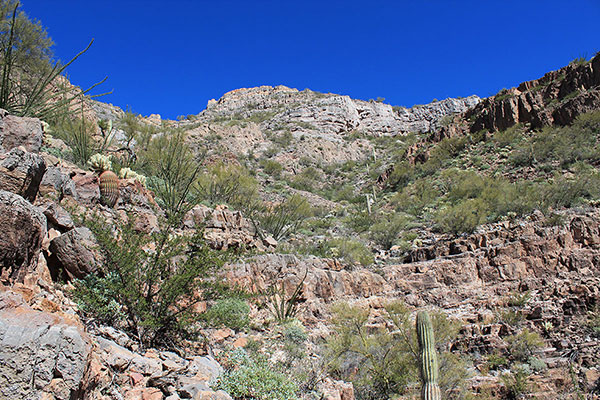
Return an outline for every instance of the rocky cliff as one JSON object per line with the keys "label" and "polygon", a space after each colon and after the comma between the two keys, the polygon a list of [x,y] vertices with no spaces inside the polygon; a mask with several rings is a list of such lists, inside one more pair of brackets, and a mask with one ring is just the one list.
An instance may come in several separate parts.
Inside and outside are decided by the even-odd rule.
{"label": "rocky cliff", "polygon": [[[204,162],[223,158],[255,168],[260,194],[272,200],[299,192],[315,206],[308,224],[298,234],[280,242],[262,235],[251,216],[225,205],[210,207],[199,203],[187,213],[176,234],[201,231],[213,249],[247,252],[219,270],[219,277],[258,296],[279,284],[288,297],[299,287],[298,318],[305,328],[310,342],[309,358],[314,361],[323,357],[318,347],[331,333],[332,304],[342,301],[369,309],[369,329],[382,327],[385,304],[400,299],[413,311],[424,308],[441,311],[460,324],[460,334],[450,345],[450,350],[470,359],[467,391],[476,395],[511,396],[502,377],[509,373],[506,366],[490,370],[490,356],[508,356],[512,338],[524,329],[541,335],[544,345],[535,352],[545,366],[528,377],[535,398],[570,398],[582,392],[594,399],[600,383],[598,357],[600,342],[589,319],[600,304],[600,211],[596,200],[575,208],[541,211],[478,226],[472,233],[454,234],[408,223],[391,239],[403,243],[384,248],[358,229],[373,228],[368,215],[378,213],[392,221],[397,212],[390,200],[396,193],[373,189],[379,172],[393,162],[405,162],[411,155],[411,146],[428,146],[442,138],[486,129],[492,134],[519,122],[535,128],[549,124],[569,124],[577,114],[598,109],[598,61],[599,56],[584,64],[573,65],[483,101],[474,96],[464,99],[449,99],[409,109],[281,86],[238,89],[209,104],[204,112],[185,121],[167,123],[187,131],[190,144],[209,153]],[[78,306],[69,298],[73,280],[92,275],[103,267],[92,232],[78,225],[76,215],[94,211],[110,222],[132,217],[133,230],[147,234],[155,233],[162,214],[151,191],[134,179],[120,179],[118,186],[119,198],[113,209],[101,204],[97,175],[60,157],[65,145],[45,132],[39,119],[13,117],[0,110],[0,279],[0,392],[2,398],[45,399],[231,399],[228,393],[213,390],[215,380],[224,370],[215,357],[226,347],[238,348],[273,343],[284,335],[258,297],[253,297],[250,315],[254,323],[247,330],[203,326],[203,340],[177,352],[141,347],[139,342],[118,329],[82,318]],[[363,245],[373,262],[362,263],[344,258],[337,247],[307,255],[302,245],[326,242],[326,235]],[[317,375],[311,391],[328,400],[353,400],[352,384]],[[90,103],[90,118],[118,120],[121,111],[113,107]],[[280,175],[266,173],[266,160],[281,162]],[[142,123],[161,125],[158,117],[141,119]],[[196,309],[203,314],[212,305],[202,301]],[[313,169],[310,183],[303,171]],[[350,194],[334,192],[345,186]],[[392,230],[391,222],[379,234]],[[275,350],[274,361],[283,352]]]}

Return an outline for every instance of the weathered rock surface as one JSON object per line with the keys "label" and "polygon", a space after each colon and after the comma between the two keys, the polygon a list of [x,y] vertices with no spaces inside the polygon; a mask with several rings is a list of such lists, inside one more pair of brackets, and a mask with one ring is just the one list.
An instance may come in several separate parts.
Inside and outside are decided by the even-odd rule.
{"label": "weathered rock surface", "polygon": [[10,115],[4,110],[0,109],[0,153],[7,152],[16,147],[23,146],[27,152],[36,153],[40,151],[43,139],[43,132],[40,120],[36,118],[20,117]]}
{"label": "weathered rock surface", "polygon": [[357,129],[381,135],[386,134],[417,131],[426,132],[440,119],[446,115],[465,111],[480,101],[477,95],[462,99],[449,99],[411,108],[400,107],[397,112],[391,105],[370,101],[354,100],[347,96],[314,92],[307,89],[300,91],[283,86],[271,87],[267,85],[248,89],[238,89],[227,93],[217,101],[209,101],[206,111],[200,115],[207,118],[218,116],[237,115],[244,117],[249,117],[256,113],[274,113],[273,117],[264,121],[268,129],[278,129],[281,125],[294,124],[324,133],[333,134],[347,132]]}
{"label": "weathered rock surface", "polygon": [[[308,159],[314,162],[339,163],[362,160],[371,155],[373,150],[372,144],[364,138],[357,137],[347,138],[353,134],[373,136],[396,135],[414,131],[423,132],[434,129],[442,118],[448,115],[465,111],[479,102],[480,98],[473,96],[463,99],[449,99],[411,108],[395,107],[381,102],[356,100],[347,96],[314,92],[308,89],[301,91],[283,86],[261,86],[252,88],[234,90],[223,95],[218,101],[213,100],[208,103],[206,110],[199,114],[188,133],[191,142],[197,144],[202,141],[209,143],[216,141],[233,154],[256,155],[273,152],[274,142],[286,143],[285,135],[292,135],[292,143],[288,143],[276,154],[275,159],[291,171],[302,169],[299,161]],[[183,128],[190,122],[183,122]]]}
{"label": "weathered rock surface", "polygon": [[42,244],[47,231],[46,218],[40,210],[32,205],[17,194],[0,190],[0,225],[2,233],[0,235],[0,264],[2,281],[21,281],[27,273],[34,269],[38,262]]}
{"label": "weathered rock surface", "polygon": [[2,292],[0,297],[0,393],[2,398],[11,399],[37,400],[45,395],[58,400],[67,400],[78,398],[91,349],[90,341],[80,325],[70,318],[31,309],[20,296],[12,292]]}
{"label": "weathered rock surface", "polygon": [[12,192],[20,195],[30,202],[34,202],[38,193],[39,187],[46,170],[46,165],[44,159],[39,155],[25,151],[22,146],[19,148],[14,148],[5,154],[0,154],[0,187],[4,190]]}
{"label": "weathered rock surface", "polygon": [[546,74],[540,79],[521,83],[518,87],[505,91],[486,99],[472,109],[465,113],[465,118],[473,121],[470,127],[470,132],[477,132],[484,129],[489,131],[504,130],[518,123],[530,124],[532,128],[540,128],[551,124],[565,125],[569,124],[580,114],[598,109],[600,105],[600,56],[596,56],[589,62],[582,64],[573,64]]}
{"label": "weathered rock surface", "polygon": [[276,243],[264,243],[258,236],[254,225],[238,211],[229,210],[226,206],[218,206],[213,209],[202,205],[196,205],[186,216],[183,223],[186,228],[191,228],[204,227],[204,237],[213,248],[222,250],[226,250],[230,248],[258,248],[263,249],[267,246],[276,246]]}
{"label": "weathered rock surface", "polygon": [[50,243],[49,250],[71,279],[76,278],[80,279],[97,270],[100,260],[98,255],[93,251],[97,246],[95,239],[92,233],[88,228],[82,227],[77,227],[53,239]]}

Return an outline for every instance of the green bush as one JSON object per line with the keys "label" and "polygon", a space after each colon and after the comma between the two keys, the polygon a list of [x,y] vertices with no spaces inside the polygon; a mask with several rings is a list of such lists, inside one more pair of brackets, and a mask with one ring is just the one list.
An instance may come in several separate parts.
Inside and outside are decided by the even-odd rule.
{"label": "green bush", "polygon": [[209,166],[205,172],[201,174],[198,180],[196,189],[199,199],[205,201],[211,205],[227,204],[237,209],[248,212],[254,210],[259,202],[258,195],[258,183],[249,173],[246,168],[233,164],[226,164],[219,162]]}
{"label": "green bush", "polygon": [[186,134],[179,130],[171,130],[154,137],[150,142],[147,150],[140,155],[140,166],[146,176],[149,187],[154,191],[157,202],[165,212],[168,218],[181,219],[185,213],[191,209],[199,201],[193,190],[199,175],[200,168],[191,149],[186,142]]}
{"label": "green bush", "polygon": [[528,368],[524,366],[520,365],[512,368],[511,372],[502,374],[501,379],[505,386],[507,393],[508,399],[516,399],[521,398],[523,394],[529,393],[530,390],[529,377],[531,374]]}
{"label": "green bush", "polygon": [[[374,326],[369,322],[369,311],[343,303],[334,305],[332,322],[334,326],[333,333],[327,340],[327,357],[330,373],[336,378],[352,381],[355,387],[357,399],[377,399],[414,394],[414,390],[419,386],[418,357],[416,333],[414,322],[410,318],[410,312],[406,306],[399,302],[394,302],[387,305],[383,317],[385,323]],[[435,313],[431,316],[440,362],[440,376],[439,383],[443,393],[447,394],[460,389],[467,376],[465,363],[458,357],[448,352],[439,350],[444,348],[449,341],[454,339],[458,332],[457,326],[446,319],[443,314]]]}
{"label": "green bush", "polygon": [[489,211],[488,205],[481,199],[468,199],[454,205],[439,210],[436,215],[435,219],[437,224],[445,231],[456,233],[471,232],[478,226],[486,222]]}
{"label": "green bush", "polygon": [[262,400],[293,400],[297,398],[298,386],[284,374],[276,369],[273,364],[264,355],[256,354],[250,355],[242,349],[238,349],[219,356],[219,361],[225,370],[212,387],[216,390],[223,390],[236,400],[245,400],[249,399]]}
{"label": "green bush", "polygon": [[212,326],[224,326],[236,330],[241,330],[247,328],[249,325],[249,317],[250,309],[247,303],[241,299],[233,298],[219,299],[215,303],[206,313],[204,317]]}
{"label": "green bush", "polygon": [[269,175],[275,178],[279,178],[283,169],[282,165],[276,161],[268,159],[264,159],[260,161],[261,168],[262,167],[264,172]]}
{"label": "green bush", "polygon": [[160,231],[149,234],[137,232],[133,228],[133,218],[130,214],[127,224],[117,223],[113,227],[98,216],[83,221],[95,236],[102,259],[102,264],[98,273],[75,283],[74,297],[84,314],[124,329],[144,346],[172,346],[180,339],[194,336],[194,324],[198,317],[193,306],[221,290],[223,285],[209,279],[223,262],[223,256],[205,245],[201,231],[192,236],[174,235],[174,226],[162,223]]}
{"label": "green bush", "polygon": [[542,337],[536,332],[532,332],[527,329],[523,329],[523,331],[517,334],[507,337],[505,341],[509,344],[508,351],[512,358],[518,361],[527,362],[544,344]]}
{"label": "green bush", "polygon": [[282,202],[272,206],[264,208],[263,211],[257,214],[260,229],[270,234],[276,240],[284,239],[295,233],[299,229],[306,219],[312,215],[312,211],[310,206],[304,198],[298,195],[293,195]]}
{"label": "green bush", "polygon": [[358,264],[364,266],[368,266],[374,262],[374,256],[367,246],[358,241],[349,239],[332,239],[325,243],[326,252],[333,256],[334,258],[338,258],[351,265]]}

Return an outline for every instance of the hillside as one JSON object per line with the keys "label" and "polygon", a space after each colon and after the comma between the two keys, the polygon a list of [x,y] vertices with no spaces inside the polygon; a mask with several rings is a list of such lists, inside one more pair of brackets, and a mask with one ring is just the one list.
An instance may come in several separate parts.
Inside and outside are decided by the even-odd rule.
{"label": "hillside", "polygon": [[447,99],[409,108],[281,86],[237,89],[209,102],[203,112],[170,122],[155,114],[146,118],[88,98],[72,120],[45,122],[0,111],[0,249],[2,284],[0,292],[0,391],[2,398],[44,399],[356,399],[417,398],[419,387],[414,321],[417,310],[431,311],[441,365],[440,385],[445,398],[596,398],[600,392],[600,159],[600,58],[599,54],[487,98]]}

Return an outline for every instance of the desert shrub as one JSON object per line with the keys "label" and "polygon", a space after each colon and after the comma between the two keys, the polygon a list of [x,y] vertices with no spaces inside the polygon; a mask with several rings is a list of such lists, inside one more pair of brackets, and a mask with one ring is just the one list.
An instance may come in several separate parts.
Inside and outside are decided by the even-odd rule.
{"label": "desert shrub", "polygon": [[600,338],[600,306],[596,306],[591,310],[588,313],[587,325],[591,332],[594,337]]}
{"label": "desert shrub", "polygon": [[415,167],[411,165],[408,162],[404,161],[395,164],[394,168],[388,179],[387,183],[388,187],[395,189],[400,189],[404,187],[409,183],[415,178]]}
{"label": "desert shrub", "polygon": [[303,190],[311,192],[314,191],[314,188],[317,182],[321,179],[321,175],[317,169],[313,167],[307,167],[302,170],[299,174],[290,179],[289,183],[291,187],[299,190]]}
{"label": "desert shrub", "polygon": [[493,134],[492,141],[499,147],[503,147],[515,144],[519,140],[523,137],[522,129],[523,130],[522,126],[517,124],[503,131],[499,131]]}
{"label": "desert shrub", "polygon": [[326,252],[333,256],[334,258],[338,258],[351,265],[358,264],[364,266],[370,265],[375,261],[372,253],[366,245],[359,241],[348,239],[336,239],[338,238],[329,240],[325,244]]}
{"label": "desert shrub", "polygon": [[503,356],[499,354],[490,354],[487,358],[487,364],[490,370],[497,370],[500,368],[508,366],[509,364],[508,360]]}
{"label": "desert shrub", "polygon": [[486,222],[489,211],[486,203],[480,199],[468,199],[454,205],[440,209],[437,213],[435,219],[437,224],[445,231],[456,233],[471,232],[478,226]]}
{"label": "desert shrub", "polygon": [[439,189],[430,178],[420,178],[405,187],[392,198],[392,203],[398,211],[402,211],[417,216],[421,215],[425,209],[434,205],[436,201],[440,198],[442,194]]}
{"label": "desert shrub", "polygon": [[203,316],[212,326],[224,326],[236,330],[241,330],[248,327],[249,323],[249,316],[250,308],[246,302],[237,298],[227,298],[217,300]]}
{"label": "desert shrub", "polygon": [[[356,211],[344,218],[344,223],[356,233],[361,233],[369,231],[375,222],[376,220],[376,215],[373,213],[369,213],[366,209],[366,205],[362,210]],[[364,202],[364,196],[363,199]]]}
{"label": "desert shrub", "polygon": [[297,321],[292,321],[284,326],[283,336],[286,342],[289,342],[295,344],[302,344],[308,340],[308,336],[302,324]]}
{"label": "desert shrub", "polygon": [[[414,323],[410,318],[410,310],[400,302],[392,302],[385,307],[384,323],[375,327],[369,323],[369,311],[343,303],[334,305],[332,322],[334,326],[333,334],[327,340],[327,358],[330,372],[333,376],[353,382],[358,399],[372,399],[389,398],[395,395],[409,394],[419,386],[418,357],[418,348]],[[446,319],[444,314],[432,314],[432,320],[440,361],[440,387],[447,396],[458,388],[466,378],[466,366],[460,358],[445,351],[441,351],[456,335],[458,331],[457,326]]]}
{"label": "desert shrub", "polygon": [[526,305],[529,301],[531,298],[531,294],[528,290],[524,292],[511,292],[508,296],[507,300],[507,304],[512,307],[522,307]]}
{"label": "desert shrub", "polygon": [[298,386],[284,374],[276,369],[266,356],[256,353],[250,354],[242,349],[238,349],[219,356],[219,362],[224,366],[225,370],[212,387],[216,390],[224,390],[235,400],[253,399],[258,400],[290,400],[297,399]]}
{"label": "desert shrub", "polygon": [[92,155],[103,151],[102,145],[93,139],[94,127],[93,123],[82,118],[79,119],[64,118],[54,124],[52,131],[55,136],[63,140],[71,149],[72,161],[82,167],[85,168]]}
{"label": "desert shrub", "polygon": [[311,216],[312,212],[311,208],[307,201],[302,197],[298,195],[293,195],[282,202],[275,205],[266,207],[263,211],[257,214],[260,229],[268,233],[276,240],[284,239],[295,233],[301,226],[306,219]]}
{"label": "desert shrub", "polygon": [[219,162],[207,167],[206,171],[200,175],[197,184],[196,189],[199,199],[212,205],[223,204],[228,204],[235,208],[248,212],[254,210],[259,202],[258,195],[258,183],[249,173],[244,167],[233,164],[226,164]]}
{"label": "desert shrub", "polygon": [[186,142],[185,132],[178,130],[164,132],[160,135],[155,136],[150,142],[147,149],[140,157],[141,170],[145,173],[149,187],[154,191],[157,202],[165,212],[168,218],[181,219],[185,213],[193,207],[198,201],[196,193],[192,190],[198,177],[200,168],[196,162],[194,154]]}
{"label": "desert shrub", "polygon": [[516,166],[525,165],[533,165],[548,162],[555,162],[564,168],[581,161],[594,162],[600,160],[600,147],[598,139],[600,130],[600,112],[595,111],[578,116],[571,126],[561,127],[547,127],[533,135],[530,140],[520,143],[510,157],[511,162]]}
{"label": "desert shrub", "polygon": [[423,172],[428,175],[437,172],[440,168],[447,167],[453,159],[459,155],[467,146],[469,141],[468,137],[464,136],[456,136],[458,137],[445,138],[432,148],[430,152],[429,159],[421,167]]}
{"label": "desert shrub", "polygon": [[137,232],[133,228],[133,217],[129,216],[128,223],[109,224],[98,216],[82,220],[84,224],[92,231],[103,259],[99,272],[75,283],[74,297],[85,315],[111,323],[125,330],[145,346],[171,346],[179,339],[193,336],[194,323],[198,317],[193,310],[193,306],[221,287],[217,282],[207,280],[223,262],[223,256],[207,247],[200,231],[192,236],[173,235],[173,226],[163,223],[159,231],[149,234]]}
{"label": "desert shrub", "polygon": [[508,399],[516,399],[521,398],[521,396],[529,392],[530,388],[529,377],[531,374],[530,370],[524,365],[517,365],[512,368],[510,372],[501,375],[501,379],[506,389]]}
{"label": "desert shrub", "polygon": [[533,332],[527,329],[523,329],[520,333],[507,337],[505,341],[509,344],[508,350],[512,358],[518,361],[527,362],[529,358],[533,356],[537,350],[539,350],[544,344],[542,337],[537,332]]}
{"label": "desert shrub", "polygon": [[261,168],[262,167],[264,172],[271,176],[275,178],[279,178],[283,169],[282,165],[276,161],[268,159],[264,159],[260,161]]}
{"label": "desert shrub", "polygon": [[370,227],[369,231],[371,239],[384,249],[388,249],[394,245],[400,234],[404,230],[408,227],[409,220],[404,216],[398,213],[387,215],[385,215],[379,218],[379,221]]}
{"label": "desert shrub", "polygon": [[288,147],[292,144],[294,138],[290,131],[288,130],[284,130],[275,133],[270,137],[271,141],[279,146],[284,149]]}
{"label": "desert shrub", "polygon": [[548,366],[547,365],[541,358],[533,356],[530,356],[527,361],[527,363],[533,372],[538,373],[540,373],[546,370],[547,370]]}
{"label": "desert shrub", "polygon": [[570,207],[579,203],[586,199],[597,199],[600,195],[600,173],[594,167],[581,163],[575,166],[575,178],[566,177],[558,173],[547,183],[541,184],[539,190],[540,201],[544,208],[551,208]]}

